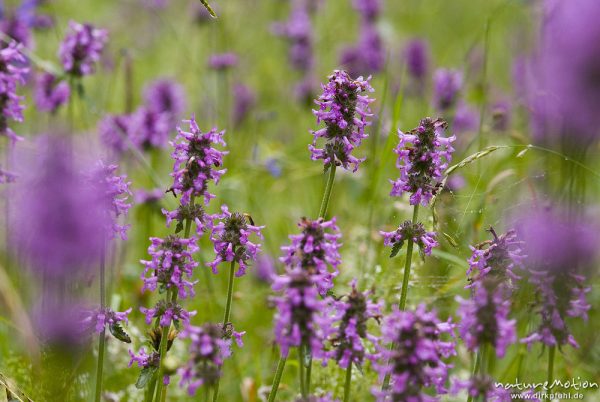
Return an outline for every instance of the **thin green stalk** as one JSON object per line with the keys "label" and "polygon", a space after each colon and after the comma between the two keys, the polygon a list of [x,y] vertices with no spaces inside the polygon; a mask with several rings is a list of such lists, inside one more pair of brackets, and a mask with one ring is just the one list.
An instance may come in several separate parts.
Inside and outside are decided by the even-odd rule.
{"label": "thin green stalk", "polygon": [[324,218],[326,214],[333,186],[336,170],[336,166],[334,162],[329,169],[329,174],[328,179],[325,190],[320,209],[318,217]]}
{"label": "thin green stalk", "polygon": [[299,373],[300,389],[302,397],[304,400],[307,396],[306,386],[305,382],[304,365],[304,346],[300,345],[298,348],[299,371]]}
{"label": "thin green stalk", "polygon": [[[407,248],[403,278],[399,308],[400,310],[404,310],[405,308],[408,290],[408,285],[410,274],[413,248],[414,244],[413,238],[412,237],[408,239]],[[419,208],[419,204],[414,205],[412,221],[413,225],[417,221]],[[390,373],[387,373],[384,379],[382,386],[382,390],[386,390],[389,386],[390,378]],[[389,349],[393,349],[396,346],[392,343]]]}
{"label": "thin green stalk", "polygon": [[[156,395],[154,400],[158,402],[161,400],[164,386],[165,387],[163,379],[164,375],[164,362],[167,352],[168,337],[170,328],[170,322],[169,325],[163,326],[162,329],[161,339],[159,347],[159,368],[157,378],[157,382]],[[168,289],[165,298],[168,303],[172,291]],[[173,300],[176,299],[177,291],[173,291],[174,293]]]}
{"label": "thin green stalk", "polygon": [[553,346],[549,348],[549,354],[548,369],[547,378],[548,382],[548,386],[552,386],[551,385],[554,379],[554,364],[556,347],[554,346]]}
{"label": "thin green stalk", "polygon": [[306,389],[307,395],[310,394],[311,383],[312,363],[312,354],[309,348],[308,352],[308,356],[309,360],[306,372]]}
{"label": "thin green stalk", "polygon": [[[472,377],[475,377],[478,373],[481,363],[481,352],[482,351],[478,350],[475,357],[475,362],[472,374]],[[469,393],[468,397],[467,402],[472,402],[473,398]]]}
{"label": "thin green stalk", "polygon": [[[232,301],[233,292],[233,288],[235,273],[235,260],[232,260],[230,266],[229,277],[227,298],[226,305],[222,327],[224,331],[226,327],[230,320]],[[214,391],[212,400],[215,402],[218,400],[219,388],[220,378],[218,378],[214,387]]]}
{"label": "thin green stalk", "polygon": [[[490,350],[490,348],[487,343],[483,343],[480,347],[479,354],[480,352],[480,361],[479,374],[481,377],[485,377],[488,367],[489,361],[488,361]],[[478,396],[477,400],[482,402],[486,402],[485,399],[485,394],[483,394]]]}
{"label": "thin green stalk", "polygon": [[[100,335],[99,342],[98,358],[97,367],[96,383],[95,392],[95,402],[99,402],[101,398],[102,388],[103,372],[104,358],[106,346],[105,343],[105,336],[106,328],[104,327]],[[105,256],[103,251],[101,256],[100,267],[100,307],[102,311],[105,309],[105,303],[106,305],[105,296]]]}
{"label": "thin green stalk", "polygon": [[156,386],[156,376],[154,376],[151,381],[145,393],[144,402],[152,402]]}
{"label": "thin green stalk", "polygon": [[276,371],[271,390],[270,394],[269,392],[268,402],[274,402],[275,400],[279,385],[285,366],[287,357],[282,355],[279,360]]}
{"label": "thin green stalk", "polygon": [[346,370],[346,374],[344,390],[344,397],[343,402],[348,402],[350,397],[351,384],[352,370],[352,362],[349,362],[348,366]]}

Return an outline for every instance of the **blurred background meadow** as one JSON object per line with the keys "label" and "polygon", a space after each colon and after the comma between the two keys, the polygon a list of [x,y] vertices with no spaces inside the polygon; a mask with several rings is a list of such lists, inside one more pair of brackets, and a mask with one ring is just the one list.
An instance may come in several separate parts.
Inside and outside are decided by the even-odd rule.
{"label": "blurred background meadow", "polygon": [[[19,175],[31,168],[43,169],[36,140],[45,134],[69,133],[77,160],[103,159],[118,166],[117,174],[128,175],[132,206],[123,223],[130,225],[126,240],[116,239],[107,259],[107,305],[118,312],[133,308],[124,327],[133,342],[128,345],[108,336],[104,372],[104,401],[142,401],[145,393],[134,386],[141,370],[129,366],[129,350],[138,351],[147,329],[140,307],[151,307],[158,296],[142,290],[142,259],[148,259],[149,237],[171,234],[160,208],[175,209],[179,201],[166,191],[172,184],[171,144],[183,119],[194,116],[202,132],[217,126],[227,143],[223,178],[209,190],[216,195],[207,212],[217,213],[221,204],[250,215],[256,225],[264,225],[262,250],[245,275],[235,280],[231,320],[238,331],[246,331],[243,348],[233,347],[233,356],[224,363],[219,395],[222,401],[263,401],[271,386],[280,351],[274,340],[271,274],[283,273],[280,247],[287,244],[302,217],[316,218],[327,179],[322,163],[310,159],[311,130],[320,129],[312,110],[331,71],[345,68],[354,78],[371,76],[373,118],[366,138],[355,154],[366,159],[355,174],[338,168],[327,216],[335,216],[342,235],[340,274],[335,280],[334,294],[348,293],[353,277],[361,290],[373,289],[373,297],[385,302],[384,312],[399,301],[406,247],[392,259],[379,231],[391,231],[413,214],[406,197],[391,197],[389,180],[398,177],[393,149],[398,143],[397,129],[412,130],[424,116],[442,117],[449,122],[448,133],[456,136],[453,165],[474,154],[478,158],[452,171],[432,207],[421,208],[420,219],[428,230],[437,231],[439,245],[428,258],[414,257],[407,307],[425,303],[442,317],[458,321],[456,296],[468,297],[466,273],[471,246],[490,239],[489,226],[501,234],[513,229],[530,209],[572,203],[590,225],[597,221],[600,171],[598,134],[582,148],[567,146],[578,138],[549,141],[536,127],[527,78],[535,74],[527,69],[527,61],[538,52],[546,2],[530,0],[380,0],[380,11],[368,19],[353,0],[213,0],[209,2],[219,18],[211,18],[199,0],[53,0],[32,2],[35,15],[48,17],[47,24],[30,25],[18,20],[23,1],[3,1],[1,30],[14,38],[14,23],[26,25],[27,82],[16,91],[26,99],[22,122],[9,125],[23,140],[11,146],[7,138],[0,138],[6,158],[1,165]],[[9,239],[21,221],[11,217],[22,205],[7,202],[18,188],[19,179],[2,185],[4,236],[0,276],[0,401],[5,400],[2,389],[11,389],[13,397],[37,400],[92,400],[97,354],[97,336],[83,348],[68,372],[45,365],[36,333],[34,312],[43,284],[28,267],[28,258]],[[108,41],[94,73],[82,78],[67,103],[47,113],[35,104],[36,78],[45,71],[60,71],[59,47],[71,21],[90,24],[108,31]],[[124,115],[148,125],[146,89],[160,79],[174,80],[180,87],[182,104],[168,122],[163,143],[138,145],[130,140],[117,147],[103,136],[106,116]],[[573,318],[568,325],[580,348],[567,345],[557,352],[554,378],[600,381],[599,319],[600,292],[594,264],[587,274],[589,320]],[[193,324],[222,321],[228,284],[225,264],[215,276],[205,264],[215,258],[208,235],[199,240],[196,296],[185,301],[187,311],[197,310]],[[489,372],[497,381],[544,381],[549,353],[539,344],[514,343]],[[314,362],[311,392],[342,398],[345,372],[332,360],[324,367]],[[515,293],[512,312],[520,339],[530,333],[537,319],[531,308],[533,289],[526,284]],[[380,382],[367,363],[353,375],[351,401],[372,401],[371,388]],[[294,400],[298,394],[298,356],[291,351],[280,386],[278,400]],[[474,358],[459,339],[451,375],[468,378]],[[176,340],[165,364],[173,372],[187,361],[187,343]],[[180,387],[174,373],[166,400],[197,400]],[[97,277],[91,276],[83,293],[91,304],[99,300]],[[440,85],[454,86],[449,105],[440,105]],[[598,389],[584,391],[585,401],[600,401]],[[443,401],[467,400],[465,393],[440,396]],[[60,388],[61,399],[43,389],[51,383]],[[586,49],[600,59],[600,45]]]}

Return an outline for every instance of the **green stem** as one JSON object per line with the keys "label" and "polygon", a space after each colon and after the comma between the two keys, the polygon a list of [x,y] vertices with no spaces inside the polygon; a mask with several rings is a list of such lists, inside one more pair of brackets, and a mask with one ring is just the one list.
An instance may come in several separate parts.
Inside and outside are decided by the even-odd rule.
{"label": "green stem", "polygon": [[[160,401],[162,396],[164,385],[164,362],[167,352],[168,337],[170,328],[170,321],[169,324],[162,327],[161,341],[159,347],[159,368],[157,378],[157,382],[156,395],[154,400],[158,402]],[[168,290],[165,298],[168,303],[169,300],[169,295],[171,294],[171,290]],[[174,292],[173,300],[175,300],[177,294],[175,289]]]}
{"label": "green stem", "polygon": [[308,396],[310,393],[311,383],[312,363],[312,353],[309,348],[308,352],[308,356],[309,360],[306,372],[306,390]]}
{"label": "green stem", "polygon": [[[475,377],[478,373],[481,363],[481,352],[482,351],[478,350],[475,356],[475,362],[472,374],[472,377]],[[472,395],[469,394],[467,401],[468,402],[472,402],[473,398]]]}
{"label": "green stem", "polygon": [[269,392],[268,402],[274,402],[275,400],[279,385],[285,366],[287,357],[282,355],[279,360],[276,371],[271,390],[270,394]]}
{"label": "green stem", "polygon": [[554,379],[554,364],[556,347],[554,346],[553,346],[549,348],[549,354],[548,369],[547,378],[548,382],[548,386],[551,386]]}
{"label": "green stem", "polygon": [[[229,277],[227,298],[226,305],[222,327],[224,332],[227,325],[230,321],[231,309],[232,304],[233,288],[235,273],[235,260],[232,260],[230,266]],[[213,398],[212,397],[213,402],[216,402],[218,399],[220,378],[218,378],[214,387]]]}
{"label": "green stem", "polygon": [[348,402],[350,397],[351,384],[352,370],[352,362],[349,362],[348,366],[346,370],[346,374],[344,392],[344,397],[343,402]]}
{"label": "green stem", "polygon": [[[106,330],[105,325],[100,335],[99,342],[97,370],[95,393],[95,402],[99,402],[101,398],[102,388],[103,372],[104,358],[106,346],[105,341],[105,334]],[[103,251],[101,256],[100,267],[100,307],[102,311],[104,311],[106,302],[105,299],[105,256]]]}
{"label": "green stem", "polygon": [[[486,375],[489,362],[488,363],[489,354],[490,350],[487,343],[483,343],[480,347],[479,353],[480,355],[480,361],[479,374],[482,378]],[[478,396],[477,400],[481,402],[485,402],[485,393]]]}
{"label": "green stem", "polygon": [[320,209],[318,217],[324,218],[326,214],[333,186],[336,170],[336,166],[334,162],[329,169],[329,174],[328,179],[325,190]]}
{"label": "green stem", "polygon": [[[410,274],[414,242],[412,236],[408,240],[403,279],[399,309],[404,310],[405,308],[408,290],[408,285]],[[382,390],[388,389],[389,385],[391,374],[387,373],[384,379],[382,386]],[[412,221],[413,225],[417,221],[419,208],[419,204],[414,205]],[[393,349],[395,346],[393,342],[389,349]]]}
{"label": "green stem", "polygon": [[145,393],[144,402],[152,402],[153,397],[156,386],[156,376],[154,376],[151,381]]}
{"label": "green stem", "polygon": [[304,346],[302,345],[298,347],[299,372],[300,389],[302,397],[304,400],[307,396],[306,388],[305,384],[304,363]]}

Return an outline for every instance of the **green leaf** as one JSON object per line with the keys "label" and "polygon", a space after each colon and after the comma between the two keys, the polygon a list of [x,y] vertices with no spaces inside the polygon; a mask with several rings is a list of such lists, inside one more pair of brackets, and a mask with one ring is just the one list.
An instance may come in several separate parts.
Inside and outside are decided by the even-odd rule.
{"label": "green leaf", "polygon": [[175,233],[178,233],[182,231],[184,227],[183,224],[183,222],[178,222],[175,229]]}
{"label": "green leaf", "polygon": [[111,324],[109,327],[110,332],[114,337],[122,342],[127,343],[131,343],[131,339],[130,337],[125,331],[122,327],[119,322],[118,322]]}
{"label": "green leaf", "polygon": [[206,0],[200,0],[200,1],[207,10],[209,13],[213,18],[217,18],[217,16],[216,14]]}
{"label": "green leaf", "polygon": [[399,252],[402,249],[404,242],[405,241],[401,240],[393,245],[391,252],[390,257],[391,258],[395,257]]}
{"label": "green leaf", "polygon": [[145,387],[155,374],[157,372],[158,368],[157,366],[147,366],[141,370],[140,374],[137,380],[135,385],[137,389],[142,389]]}

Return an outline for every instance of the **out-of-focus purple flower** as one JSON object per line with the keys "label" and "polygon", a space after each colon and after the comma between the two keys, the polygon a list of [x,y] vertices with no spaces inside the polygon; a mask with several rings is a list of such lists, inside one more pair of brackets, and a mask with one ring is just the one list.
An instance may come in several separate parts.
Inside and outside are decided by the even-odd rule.
{"label": "out-of-focus purple flower", "polygon": [[109,225],[102,193],[93,185],[81,171],[81,167],[76,165],[74,158],[77,153],[67,139],[59,137],[45,136],[38,140],[34,160],[25,166],[16,192],[15,213],[15,237],[21,250],[35,270],[53,277],[75,279],[76,274],[96,267],[103,250],[105,240],[108,236]]}
{"label": "out-of-focus purple flower", "polygon": [[447,181],[446,185],[449,190],[453,192],[459,191],[460,190],[465,187],[466,183],[465,177],[459,174],[452,174]]}
{"label": "out-of-focus purple flower", "polygon": [[306,4],[302,1],[296,1],[287,21],[282,23],[275,23],[273,26],[273,32],[277,35],[287,38],[290,45],[288,55],[290,63],[294,69],[303,72],[307,72],[311,70],[314,64],[313,43],[313,30],[311,21]]}
{"label": "out-of-focus purple flower", "polygon": [[274,158],[270,158],[265,161],[265,166],[270,175],[276,178],[281,177],[282,172],[282,168],[278,159]]}
{"label": "out-of-focus purple flower", "polygon": [[239,59],[236,53],[230,52],[225,53],[215,54],[210,56],[208,64],[210,68],[218,71],[222,71],[227,70],[236,66],[237,66]]}
{"label": "out-of-focus purple flower", "polygon": [[235,274],[237,277],[244,275],[247,267],[247,262],[256,260],[261,244],[250,241],[250,236],[253,234],[262,239],[261,231],[265,226],[255,226],[246,215],[239,213],[230,213],[227,206],[221,206],[222,213],[214,216],[220,222],[212,227],[211,240],[214,246],[214,251],[216,255],[215,260],[207,264],[216,275],[218,265],[222,262],[236,262],[238,265],[238,269]]}
{"label": "out-of-focus purple flower", "polygon": [[275,262],[271,256],[264,254],[258,256],[256,263],[255,276],[261,281],[268,283],[272,283],[277,273]]}
{"label": "out-of-focus purple flower", "polygon": [[149,110],[155,113],[167,115],[169,128],[176,125],[186,108],[185,90],[181,85],[173,80],[164,78],[153,81],[144,90],[144,100],[145,104]]}
{"label": "out-of-focus purple flower", "polygon": [[328,393],[321,396],[318,396],[312,395],[305,398],[300,397],[294,400],[294,402],[340,402],[340,400],[338,399],[334,399],[331,393]]}
{"label": "out-of-focus purple flower", "polygon": [[339,251],[340,245],[339,241],[341,235],[337,226],[335,217],[328,221],[321,218],[314,220],[302,218],[298,225],[301,229],[302,233],[298,235],[290,235],[291,245],[281,247],[283,254],[280,260],[285,265],[288,270],[302,269],[317,278],[315,282],[321,295],[325,295],[333,286],[333,279],[339,274],[338,267],[341,262]]}
{"label": "out-of-focus purple flower", "polygon": [[395,230],[396,231],[388,232],[381,231],[380,233],[384,239],[384,245],[392,248],[391,258],[393,257],[402,249],[404,242],[410,239],[419,247],[420,252],[423,255],[430,255],[433,247],[437,247],[439,244],[436,239],[436,232],[427,232],[421,223],[414,223],[410,221],[406,221]]}
{"label": "out-of-focus purple flower", "polygon": [[[372,390],[378,401],[383,402],[391,400],[406,401],[436,401],[436,398],[427,397],[425,393],[426,388],[434,387],[438,395],[446,393],[445,385],[448,375],[448,366],[443,360],[456,353],[454,343],[442,340],[442,334],[452,334],[454,326],[450,323],[440,322],[433,311],[427,311],[425,305],[419,305],[415,311],[400,311],[395,305],[392,312],[384,320],[382,327],[382,341],[379,347],[379,362],[375,367],[381,377],[389,374],[391,380],[389,389],[382,390],[378,387]],[[389,344],[394,345],[390,350]]]}
{"label": "out-of-focus purple flower", "polygon": [[440,112],[444,112],[454,107],[457,101],[458,96],[463,84],[463,74],[459,71],[447,69],[439,69],[435,71],[433,78],[434,84],[434,98],[433,100],[436,110]]}
{"label": "out-of-focus purple flower", "polygon": [[405,193],[410,193],[410,205],[420,204],[426,206],[437,192],[441,183],[443,171],[447,168],[454,150],[451,144],[455,139],[454,135],[450,137],[443,137],[447,124],[444,120],[438,119],[434,120],[428,117],[421,120],[419,126],[407,133],[398,130],[400,141],[394,152],[398,155],[396,166],[400,171],[400,176],[396,181],[389,180],[392,184],[391,196],[401,196]]}
{"label": "out-of-focus purple flower", "polygon": [[20,21],[21,21],[27,26],[36,29],[46,29],[52,27],[54,23],[54,21],[52,17],[48,15],[38,13],[38,7],[44,3],[44,0],[23,0],[20,5],[16,10],[16,15]]}
{"label": "out-of-focus purple flower", "polygon": [[[470,397],[474,400],[482,400],[492,402],[512,402],[513,400],[514,390],[508,389],[501,386],[496,387],[494,379],[489,376],[476,375],[467,380],[453,379],[450,392],[453,395],[457,395],[460,391],[465,390]],[[539,402],[539,399],[535,398],[533,390],[527,390],[523,391],[519,390],[520,398]],[[528,398],[524,398],[527,394]]]}
{"label": "out-of-focus purple flower", "polygon": [[304,346],[309,348],[314,358],[326,360],[329,356],[325,349],[325,342],[333,332],[329,298],[323,298],[317,293],[318,278],[301,268],[290,269],[286,274],[275,279],[273,285],[273,290],[282,294],[272,299],[277,310],[275,316],[275,340],[279,344],[282,356],[287,356],[290,348]]}
{"label": "out-of-focus purple flower", "polygon": [[570,2],[546,1],[543,8],[545,12],[541,35],[541,40],[533,62],[532,80],[529,84],[529,97],[530,107],[538,109],[539,141],[559,145],[566,144],[570,147],[586,146],[592,141],[600,139],[600,115],[597,111],[600,107],[600,86],[597,79],[597,72],[600,67],[600,27],[596,22],[600,16],[600,3],[594,0],[575,0]]}
{"label": "out-of-focus purple flower", "polygon": [[[0,22],[0,31],[26,47],[30,48],[32,44],[31,33],[28,25],[20,18],[18,14],[14,14],[2,19]],[[4,46],[4,43],[1,45]]]}
{"label": "out-of-focus purple flower", "polygon": [[295,85],[294,90],[295,97],[302,103],[308,105],[312,106],[316,93],[316,89],[318,84],[312,75],[306,74],[304,78]]}
{"label": "out-of-focus purple flower", "polygon": [[134,200],[135,204],[148,204],[157,203],[164,198],[165,193],[163,189],[158,188],[148,190],[144,189],[137,190],[134,194]]}
{"label": "out-of-focus purple flower", "polygon": [[169,135],[171,130],[170,121],[170,116],[166,113],[159,113],[152,110],[147,107],[141,106],[133,113],[129,119],[129,129],[131,141],[138,147],[143,150],[155,148],[164,148],[167,144],[169,140]]}
{"label": "out-of-focus purple flower", "polygon": [[486,344],[494,347],[498,357],[502,358],[505,354],[507,347],[517,341],[516,330],[516,321],[508,318],[510,311],[509,291],[506,284],[500,283],[488,276],[475,286],[470,299],[456,298],[459,303],[458,316],[462,318],[459,327],[459,332],[469,350],[474,351]]}
{"label": "out-of-focus purple flower", "polygon": [[256,97],[253,91],[247,86],[240,83],[236,83],[233,88],[234,99],[233,110],[233,121],[235,126],[238,126],[247,118],[250,111],[254,106],[256,102]]}
{"label": "out-of-focus purple flower", "polygon": [[[203,25],[214,19],[208,11],[205,6],[198,2],[195,1],[190,3],[189,14],[192,18],[193,22],[199,25]],[[220,14],[219,4],[212,2],[211,6],[214,12],[218,15]]]}
{"label": "out-of-focus purple flower", "polygon": [[150,261],[140,261],[145,267],[141,276],[144,282],[143,290],[147,289],[153,291],[159,288],[163,291],[173,288],[177,289],[177,293],[180,298],[184,298],[194,295],[193,286],[195,282],[191,282],[193,275],[193,271],[199,264],[193,260],[193,253],[197,252],[199,249],[194,238],[187,239],[181,238],[175,235],[169,235],[164,239],[152,237],[151,242],[148,252],[152,258]]}
{"label": "out-of-focus purple flower", "polygon": [[[366,159],[357,159],[350,153],[361,144],[362,140],[368,136],[364,131],[365,127],[371,124],[367,119],[372,116],[369,104],[374,100],[361,93],[373,91],[369,83],[369,79],[365,80],[361,77],[354,80],[343,70],[335,70],[326,84],[322,86],[323,92],[316,102],[320,107],[313,112],[317,118],[317,123],[324,122],[326,127],[312,132],[314,138],[313,142],[309,147],[312,161],[322,159],[326,169],[334,164],[349,169],[349,165],[353,165],[353,173],[357,170],[360,163]],[[325,138],[326,142],[323,148],[316,148],[318,138]]]}
{"label": "out-of-focus purple flower", "polygon": [[177,328],[180,324],[189,325],[190,317],[194,316],[197,313],[195,311],[189,312],[184,309],[181,305],[173,301],[159,300],[154,308],[148,309],[140,306],[140,310],[145,316],[146,324],[150,325],[153,319],[156,319],[158,324],[163,327],[168,327],[172,321]]}
{"label": "out-of-focus purple flower", "polygon": [[585,297],[590,288],[585,286],[587,270],[591,267],[597,256],[597,246],[599,242],[598,231],[590,224],[563,216],[560,211],[532,212],[519,220],[519,233],[524,245],[524,251],[527,255],[525,262],[530,281],[534,286],[538,296],[534,309],[540,316],[541,321],[537,329],[521,341],[530,345],[535,342],[541,342],[548,346],[561,346],[569,344],[577,348],[577,343],[566,324],[567,317],[587,319],[587,314],[590,306]]}
{"label": "out-of-focus purple flower", "polygon": [[511,103],[505,100],[501,100],[496,102],[492,106],[492,128],[497,131],[504,131],[508,130],[510,126],[511,116]]}
{"label": "out-of-focus purple flower", "polygon": [[378,17],[381,11],[381,0],[353,0],[352,2],[353,8],[359,12],[364,21],[373,23]]}
{"label": "out-of-focus purple flower", "polygon": [[100,139],[104,146],[118,156],[122,155],[129,148],[129,140],[131,119],[131,115],[106,115],[98,124],[98,131]]}
{"label": "out-of-focus purple flower", "polygon": [[344,66],[350,74],[354,76],[371,74],[379,72],[383,69],[385,62],[385,51],[381,37],[377,30],[376,26],[369,24],[363,24],[357,45],[344,48],[340,56],[340,64]]}
{"label": "out-of-focus purple flower", "polygon": [[477,112],[469,105],[465,102],[459,101],[455,111],[454,116],[452,122],[452,128],[454,133],[459,134],[474,131],[478,128],[479,122],[479,116]]}
{"label": "out-of-focus purple flower", "polygon": [[472,283],[466,287],[471,287],[478,282],[481,282],[484,278],[489,277],[493,278],[498,284],[504,284],[512,286],[511,281],[521,279],[514,271],[516,267],[521,267],[524,259],[522,248],[523,241],[518,241],[515,230],[510,230],[505,234],[498,236],[493,228],[490,227],[489,231],[493,234],[494,240],[484,242],[474,247],[470,247],[472,251],[472,255],[468,261],[469,267],[466,274],[470,275],[474,272],[477,274],[468,280]]}
{"label": "out-of-focus purple flower", "polygon": [[224,131],[219,132],[214,128],[205,134],[201,132],[193,116],[191,119],[183,122],[189,123],[190,131],[188,132],[178,128],[178,134],[175,141],[170,143],[174,148],[172,156],[175,161],[172,176],[174,180],[172,188],[175,194],[181,194],[181,204],[188,204],[194,197],[203,197],[206,205],[215,196],[208,192],[208,185],[211,180],[216,184],[227,169],[217,170],[223,163],[223,157],[228,152],[215,149],[214,145],[227,146],[223,139]]}
{"label": "out-of-focus purple flower", "polygon": [[12,183],[16,181],[17,177],[17,175],[9,171],[3,170],[0,165],[0,184]]}
{"label": "out-of-focus purple flower", "polygon": [[69,100],[70,94],[70,88],[67,82],[59,80],[51,73],[43,73],[37,76],[35,91],[35,99],[36,105],[39,110],[55,113],[61,105],[65,104]]}
{"label": "out-of-focus purple flower", "polygon": [[181,336],[191,339],[189,354],[189,358],[186,364],[177,371],[181,377],[180,387],[186,387],[189,395],[193,396],[200,387],[205,386],[212,387],[218,380],[221,376],[221,368],[225,359],[229,358],[232,353],[231,349],[232,337],[239,347],[243,346],[241,338],[245,332],[237,333],[231,328],[230,330],[224,329],[220,324],[207,323],[200,327],[188,326],[182,331]]}
{"label": "out-of-focus purple flower", "polygon": [[378,319],[381,315],[381,303],[377,304],[371,301],[368,292],[362,293],[356,290],[356,279],[351,282],[352,291],[344,298],[333,302],[335,313],[334,321],[338,323],[336,332],[331,341],[334,347],[333,356],[342,368],[347,368],[349,364],[354,364],[358,366],[362,366],[365,357],[371,360],[375,360],[375,355],[367,351],[363,342],[368,341],[374,345],[378,344],[379,338],[367,332],[367,321],[370,319]]}
{"label": "out-of-focus purple flower", "polygon": [[169,0],[141,0],[143,4],[147,7],[151,9],[160,10],[165,8],[168,6]]}
{"label": "out-of-focus purple flower", "polygon": [[404,50],[404,56],[408,74],[415,80],[420,83],[424,81],[429,71],[430,65],[430,52],[428,44],[424,39],[412,39],[406,46]]}
{"label": "out-of-focus purple flower", "polygon": [[106,30],[102,29],[98,29],[89,24],[80,24],[71,20],[69,23],[69,30],[60,46],[59,55],[65,72],[78,77],[93,74],[95,70],[95,64],[100,58],[102,52],[108,40],[108,34]]}
{"label": "out-of-focus purple flower", "polygon": [[23,111],[24,107],[22,103],[24,98],[17,95],[16,90],[17,86],[25,84],[25,77],[28,72],[27,68],[23,66],[26,60],[21,51],[21,45],[12,42],[0,50],[0,134],[5,136],[13,143],[21,139],[12,131],[8,125],[9,120],[13,120],[19,122],[23,120]]}

